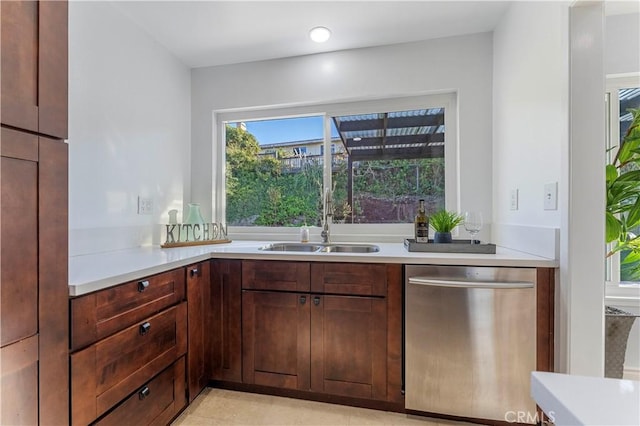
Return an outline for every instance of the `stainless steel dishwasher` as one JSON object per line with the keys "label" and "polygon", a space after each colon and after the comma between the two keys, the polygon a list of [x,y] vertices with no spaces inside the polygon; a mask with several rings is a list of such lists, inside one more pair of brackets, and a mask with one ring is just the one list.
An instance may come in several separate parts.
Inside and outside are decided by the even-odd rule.
{"label": "stainless steel dishwasher", "polygon": [[503,420],[514,417],[514,413],[523,412],[535,415],[536,404],[530,396],[530,374],[536,367],[536,301],[535,292],[536,270],[532,268],[507,268],[406,265],[405,270],[406,302],[405,321],[405,401],[407,409],[473,418]]}

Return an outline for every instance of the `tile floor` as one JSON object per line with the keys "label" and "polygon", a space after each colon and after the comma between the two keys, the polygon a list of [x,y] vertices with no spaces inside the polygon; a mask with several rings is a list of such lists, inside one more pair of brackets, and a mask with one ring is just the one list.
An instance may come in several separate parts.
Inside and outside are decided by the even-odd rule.
{"label": "tile floor", "polygon": [[364,425],[432,426],[455,426],[468,425],[468,423],[453,422],[441,419],[410,417],[404,414],[344,406],[273,396],[207,388],[192,403],[172,425],[177,426],[204,425],[329,425],[333,426]]}

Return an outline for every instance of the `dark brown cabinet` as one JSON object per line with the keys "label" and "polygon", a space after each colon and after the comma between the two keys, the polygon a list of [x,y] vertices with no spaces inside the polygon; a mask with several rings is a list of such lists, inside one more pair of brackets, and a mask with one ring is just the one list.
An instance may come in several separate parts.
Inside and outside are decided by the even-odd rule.
{"label": "dark brown cabinet", "polygon": [[193,401],[208,383],[210,375],[210,365],[208,361],[210,357],[210,335],[207,330],[207,318],[211,312],[210,263],[207,261],[186,267],[186,286],[188,306],[188,314],[187,318],[188,328],[187,371],[187,378],[189,398],[189,402]]}
{"label": "dark brown cabinet", "polygon": [[243,291],[242,300],[243,350],[243,382],[253,384],[310,391],[310,296],[306,294],[260,291]]}
{"label": "dark brown cabinet", "polygon": [[[175,416],[187,403],[186,384],[187,365],[185,361],[188,345],[188,303],[183,300],[187,296],[186,281],[196,285],[199,278],[198,273],[190,274],[184,267],[153,276],[108,288],[71,299],[71,331],[73,351],[70,357],[71,375],[71,424],[78,425],[88,424],[98,420],[107,424],[117,423],[118,419],[140,416],[137,410],[144,408],[149,410],[142,418],[142,424],[152,423],[159,419],[164,419],[165,423]],[[144,404],[129,397],[134,393],[138,393],[137,399],[149,398]],[[195,360],[204,358],[195,350]],[[195,303],[197,315],[203,307]],[[194,338],[193,347],[197,347],[197,337]],[[173,373],[166,373],[167,369],[172,369]],[[194,336],[199,336],[194,327]]]}
{"label": "dark brown cabinet", "polygon": [[144,425],[167,425],[184,406],[185,384],[185,358],[182,357],[153,379],[141,387],[125,401],[95,424],[101,426]]}
{"label": "dark brown cabinet", "polygon": [[68,150],[63,140],[67,135],[67,4],[63,1],[2,1],[0,5],[0,86],[1,158],[0,199],[2,223],[0,231],[3,248],[1,260],[0,357],[2,361],[0,373],[1,403],[0,424],[67,424],[69,420],[69,400],[68,387],[59,385],[68,382],[68,291],[67,268],[68,262],[67,187]]}
{"label": "dark brown cabinet", "polygon": [[211,340],[211,376],[212,380],[242,383],[242,332],[241,323],[242,319],[241,294],[241,286],[242,260],[222,260],[211,260],[211,302],[212,308],[208,313],[207,321],[210,327],[207,331]]}
{"label": "dark brown cabinet", "polygon": [[[0,311],[2,358],[2,381],[3,406],[1,423],[21,424],[25,419],[62,424],[68,422],[68,394],[66,388],[60,389],[58,383],[67,381],[68,367],[67,208],[67,145],[63,142],[3,127],[1,131],[2,144],[1,153],[0,202],[2,206],[1,240],[4,248],[1,259],[1,307]],[[37,351],[26,351],[25,357],[39,367],[30,369],[29,378],[35,372],[35,381],[30,379],[19,385],[25,391],[17,394],[6,374],[16,374],[26,366],[12,365],[12,360],[25,361],[4,354],[20,352],[25,348],[31,348],[34,343]],[[13,395],[14,402],[5,408],[4,395]],[[24,339],[29,339],[31,343],[24,345]],[[21,345],[12,349],[11,345]]]}
{"label": "dark brown cabinet", "polygon": [[[334,395],[394,402],[401,402],[401,265],[330,263],[243,261],[242,319],[243,331],[243,381],[247,383]],[[290,289],[310,288],[311,292],[273,291],[263,278],[257,286],[253,278],[263,274],[251,270],[270,270],[275,290],[282,290],[284,281]],[[300,274],[299,270],[308,270],[309,274]],[[278,271],[286,275],[278,277]]]}
{"label": "dark brown cabinet", "polygon": [[337,296],[312,296],[313,302],[311,309],[311,391],[369,399],[387,400],[387,355],[386,351],[387,335],[386,299],[381,298]]}
{"label": "dark brown cabinet", "polygon": [[68,81],[68,35],[67,28],[68,14],[66,1],[4,1],[0,3],[2,19],[2,30],[1,92],[2,124],[62,139],[67,139]]}

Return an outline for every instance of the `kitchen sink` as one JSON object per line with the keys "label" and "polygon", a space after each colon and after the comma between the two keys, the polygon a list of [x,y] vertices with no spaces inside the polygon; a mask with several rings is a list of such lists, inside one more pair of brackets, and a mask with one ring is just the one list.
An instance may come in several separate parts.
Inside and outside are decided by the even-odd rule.
{"label": "kitchen sink", "polygon": [[337,253],[374,253],[380,250],[379,246],[371,244],[352,244],[346,243],[324,244],[303,243],[287,242],[280,243],[272,243],[261,247],[258,249],[265,251],[278,251],[301,252],[314,252]]}
{"label": "kitchen sink", "polygon": [[290,243],[274,243],[266,245],[260,248],[260,250],[267,251],[284,251],[307,252],[316,252],[320,250],[324,246],[315,244],[301,243]]}
{"label": "kitchen sink", "polygon": [[321,250],[325,252],[348,253],[370,253],[379,252],[380,248],[376,245],[364,244],[331,244],[324,246]]}

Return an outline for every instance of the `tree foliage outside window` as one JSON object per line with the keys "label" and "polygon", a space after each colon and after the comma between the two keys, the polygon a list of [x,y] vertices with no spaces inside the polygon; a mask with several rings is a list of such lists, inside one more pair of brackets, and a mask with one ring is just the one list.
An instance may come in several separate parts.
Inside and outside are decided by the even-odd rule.
{"label": "tree foliage outside window", "polygon": [[321,203],[322,167],[318,165],[308,164],[297,173],[283,173],[280,161],[274,156],[259,156],[260,148],[258,142],[252,134],[240,128],[226,126],[226,194],[227,224],[234,226],[299,226],[306,223],[310,225],[319,224],[321,213]]}
{"label": "tree foliage outside window", "polygon": [[[294,170],[288,169],[277,151],[271,155],[262,155],[259,143],[253,135],[242,127],[226,125],[226,222],[232,226],[300,226],[305,224],[318,226],[322,225],[323,164],[322,157],[300,156],[299,166]],[[336,149],[335,142],[332,146],[332,161],[333,221],[347,223],[412,223],[420,199],[425,199],[429,213],[445,208],[445,158],[420,158],[396,160],[377,160],[357,161],[353,163],[352,197],[349,201],[348,186],[348,154],[342,149]]]}

